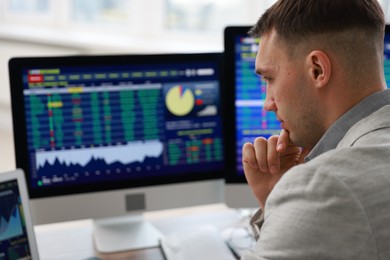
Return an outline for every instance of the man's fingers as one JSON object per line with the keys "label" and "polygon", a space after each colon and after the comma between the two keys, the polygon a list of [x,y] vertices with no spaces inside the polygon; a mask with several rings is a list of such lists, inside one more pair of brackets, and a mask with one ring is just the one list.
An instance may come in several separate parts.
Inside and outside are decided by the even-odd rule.
{"label": "man's fingers", "polygon": [[280,162],[280,154],[287,151],[290,143],[289,135],[288,131],[283,129],[280,135],[271,136],[268,140],[263,137],[259,137],[254,140],[253,144],[249,143],[244,144],[243,149],[243,163],[246,163],[251,166],[252,169],[260,169],[261,172],[267,173],[269,172],[275,174],[279,172],[281,167]]}
{"label": "man's fingers", "polygon": [[[242,160],[244,168],[244,169],[249,167],[246,167],[249,165],[251,168],[256,169],[258,168],[257,160],[256,159],[255,150],[252,144],[248,142],[243,145],[242,152]],[[245,171],[246,173],[246,170]]]}
{"label": "man's fingers", "polygon": [[266,139],[263,137],[259,137],[254,140],[255,157],[256,156],[257,163],[259,167],[262,172],[269,172],[269,167],[267,155],[268,143],[267,139]]}
{"label": "man's fingers", "polygon": [[277,136],[272,136],[268,139],[267,154],[267,159],[269,171],[273,174],[278,173],[280,168],[279,152],[277,150],[277,144],[279,137]]}
{"label": "man's fingers", "polygon": [[276,147],[277,152],[281,153],[284,152],[290,142],[290,137],[288,131],[287,131],[284,129],[282,129],[281,133],[280,133]]}

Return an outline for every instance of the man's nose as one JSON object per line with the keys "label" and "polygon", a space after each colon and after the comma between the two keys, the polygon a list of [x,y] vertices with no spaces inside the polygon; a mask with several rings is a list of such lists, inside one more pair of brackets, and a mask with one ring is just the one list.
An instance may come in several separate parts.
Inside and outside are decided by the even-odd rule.
{"label": "man's nose", "polygon": [[276,106],[275,101],[273,97],[267,93],[266,98],[264,102],[264,109],[267,111],[276,111]]}

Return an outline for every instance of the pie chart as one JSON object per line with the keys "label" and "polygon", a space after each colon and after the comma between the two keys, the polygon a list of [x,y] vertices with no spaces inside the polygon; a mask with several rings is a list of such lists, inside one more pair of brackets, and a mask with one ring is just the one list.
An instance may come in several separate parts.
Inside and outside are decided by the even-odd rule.
{"label": "pie chart", "polygon": [[173,115],[178,116],[184,116],[191,112],[194,106],[194,104],[195,100],[194,95],[190,88],[186,88],[186,87],[180,85],[176,85],[169,89],[169,90],[166,95],[165,99],[166,105],[168,109]]}

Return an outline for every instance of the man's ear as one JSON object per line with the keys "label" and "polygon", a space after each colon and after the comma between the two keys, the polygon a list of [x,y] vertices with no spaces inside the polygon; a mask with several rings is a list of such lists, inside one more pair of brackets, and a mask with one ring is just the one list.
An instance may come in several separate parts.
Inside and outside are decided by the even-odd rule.
{"label": "man's ear", "polygon": [[317,50],[313,50],[307,57],[307,63],[309,70],[310,75],[309,75],[313,82],[315,86],[315,87],[320,88],[326,85],[328,82],[330,78],[331,72],[331,65],[329,57],[324,52]]}

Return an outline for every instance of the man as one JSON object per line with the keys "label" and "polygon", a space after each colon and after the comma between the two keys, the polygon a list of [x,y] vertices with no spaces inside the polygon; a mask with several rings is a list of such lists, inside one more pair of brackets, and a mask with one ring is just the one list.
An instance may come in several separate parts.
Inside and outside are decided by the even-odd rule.
{"label": "man", "polygon": [[260,211],[251,221],[257,229],[258,240],[255,247],[243,259],[390,259],[390,93],[385,86],[383,68],[384,16],[377,0],[279,0],[266,11],[251,31],[252,36],[261,37],[256,62],[256,71],[267,84],[267,94],[263,109],[274,111],[283,129],[280,136],[273,136],[267,140],[261,137],[243,146],[243,162],[246,179],[261,207]]}

